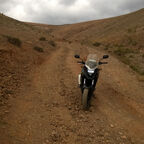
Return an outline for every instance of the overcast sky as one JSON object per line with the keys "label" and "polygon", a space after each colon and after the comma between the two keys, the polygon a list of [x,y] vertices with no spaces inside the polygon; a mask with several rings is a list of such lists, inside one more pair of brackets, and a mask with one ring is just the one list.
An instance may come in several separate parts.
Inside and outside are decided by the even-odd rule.
{"label": "overcast sky", "polygon": [[9,16],[22,21],[36,22],[40,23],[55,24],[62,24],[73,23],[91,20],[100,19],[119,15],[131,12],[139,9],[144,7],[144,0],[0,0],[0,12],[1,12]]}

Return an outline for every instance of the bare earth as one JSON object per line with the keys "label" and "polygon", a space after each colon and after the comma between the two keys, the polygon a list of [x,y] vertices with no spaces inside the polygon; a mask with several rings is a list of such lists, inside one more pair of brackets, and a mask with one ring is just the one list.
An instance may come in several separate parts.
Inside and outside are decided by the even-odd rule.
{"label": "bare earth", "polygon": [[31,72],[29,80],[26,84],[21,87],[21,89],[16,98],[11,98],[9,101],[10,108],[7,115],[4,118],[5,123],[1,129],[0,144],[144,144],[144,89],[139,81],[138,82],[134,73],[131,69],[112,56],[108,59],[109,64],[102,66],[102,69],[95,93],[95,96],[92,100],[92,105],[89,111],[83,111],[81,107],[81,92],[77,85],[77,76],[81,69],[77,63],[73,56],[76,53],[80,53],[84,56],[90,53],[96,53],[100,56],[104,54],[104,52],[95,50],[89,47],[78,45],[80,44],[74,43],[70,44],[66,42],[58,42],[58,49],[50,54],[46,61],[35,70]]}

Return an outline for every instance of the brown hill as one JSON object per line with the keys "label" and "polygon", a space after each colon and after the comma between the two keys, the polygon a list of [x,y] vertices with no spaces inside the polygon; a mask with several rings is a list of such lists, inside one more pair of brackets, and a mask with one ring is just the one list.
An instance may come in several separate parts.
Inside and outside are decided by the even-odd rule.
{"label": "brown hill", "polygon": [[141,10],[128,14],[116,17],[105,19],[92,21],[81,23],[74,24],[70,25],[65,25],[59,26],[59,28],[57,31],[58,34],[63,34],[64,38],[70,39],[74,39],[76,40],[77,38],[81,40],[82,41],[94,40],[95,41],[97,39],[101,41],[106,40],[104,39],[112,38],[115,36],[122,36],[118,33],[126,34],[132,32],[140,32],[140,30],[143,30],[144,17],[144,9],[141,9]]}
{"label": "brown hill", "polygon": [[144,63],[143,65],[144,57],[144,46],[143,42],[144,38],[144,9],[141,9],[141,10],[128,14],[116,17],[105,19],[92,21],[81,23],[76,24],[59,26],[59,29],[58,27],[54,29],[53,35],[57,36],[58,38],[62,38],[66,40],[73,41],[91,46],[95,46],[95,48],[98,48],[106,50],[111,53],[113,53],[119,57],[124,63],[129,64],[131,68],[137,72],[142,75],[144,75]]}

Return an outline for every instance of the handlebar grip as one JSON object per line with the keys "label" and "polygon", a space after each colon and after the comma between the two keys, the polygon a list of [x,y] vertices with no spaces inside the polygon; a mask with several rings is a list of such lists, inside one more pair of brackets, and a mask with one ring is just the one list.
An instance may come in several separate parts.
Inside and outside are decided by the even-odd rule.
{"label": "handlebar grip", "polygon": [[83,61],[77,61],[77,63],[84,64],[86,63]]}
{"label": "handlebar grip", "polygon": [[77,61],[77,63],[83,63],[81,61]]}

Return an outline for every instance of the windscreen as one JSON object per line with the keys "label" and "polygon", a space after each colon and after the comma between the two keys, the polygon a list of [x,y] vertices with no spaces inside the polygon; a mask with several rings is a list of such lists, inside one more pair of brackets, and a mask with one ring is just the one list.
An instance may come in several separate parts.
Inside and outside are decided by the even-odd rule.
{"label": "windscreen", "polygon": [[91,69],[95,69],[98,65],[97,55],[95,54],[90,54],[87,56],[86,65]]}

